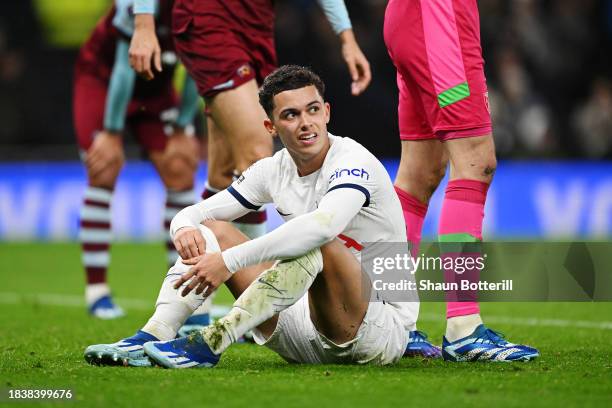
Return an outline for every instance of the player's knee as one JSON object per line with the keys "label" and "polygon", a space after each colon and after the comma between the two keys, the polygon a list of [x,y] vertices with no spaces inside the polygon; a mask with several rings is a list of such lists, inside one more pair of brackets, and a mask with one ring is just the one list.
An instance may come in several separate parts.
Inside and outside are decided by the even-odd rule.
{"label": "player's knee", "polygon": [[452,165],[451,169],[453,179],[468,179],[481,181],[487,183],[492,181],[497,165],[494,142],[491,135],[486,136],[461,139],[457,139],[454,145],[451,146],[450,153]]}
{"label": "player's knee", "polygon": [[123,158],[117,158],[117,160],[109,161],[103,166],[101,170],[96,170],[95,174],[88,166],[88,184],[92,186],[106,188],[110,189],[114,188],[117,179],[122,167],[124,163]]}
{"label": "player's knee", "polygon": [[494,155],[492,158],[490,158],[484,162],[481,168],[482,174],[481,172],[481,176],[485,182],[490,183],[491,183],[497,166],[497,161]]}
{"label": "player's knee", "polygon": [[248,240],[248,238],[229,222],[207,220],[202,224],[209,229],[214,235],[221,249],[224,250],[235,246]]}
{"label": "player's knee", "polygon": [[455,179],[465,179],[481,181],[487,183],[491,183],[496,170],[497,162],[494,156],[492,157],[483,157],[477,160],[472,160],[468,162],[453,166],[452,177]]}
{"label": "player's knee", "polygon": [[333,240],[321,246],[320,249],[323,259],[333,257],[346,252],[350,250],[338,239],[333,239]]}
{"label": "player's knee", "polygon": [[179,155],[169,157],[165,158],[161,172],[163,180],[167,187],[176,190],[183,190],[191,188],[194,182],[194,175],[196,168],[191,160],[187,160],[183,157]]}

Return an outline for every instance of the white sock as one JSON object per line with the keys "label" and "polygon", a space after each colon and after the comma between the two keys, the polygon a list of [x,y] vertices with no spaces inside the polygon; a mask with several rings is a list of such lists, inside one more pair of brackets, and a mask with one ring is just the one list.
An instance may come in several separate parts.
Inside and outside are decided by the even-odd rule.
{"label": "white sock", "polygon": [[[162,284],[156,304],[156,308],[154,314],[145,325],[142,330],[153,335],[161,340],[169,340],[174,338],[178,330],[183,324],[186,319],[204,302],[205,298],[201,294],[196,296],[195,291],[191,291],[187,296],[183,297],[180,293],[183,289],[176,290],[173,286],[178,279],[192,267],[183,264],[179,258],[176,263],[168,272]],[[212,231],[204,226],[199,227],[203,235],[206,242],[206,253],[220,252],[220,247]]]}
{"label": "white sock", "polygon": [[211,348],[214,353],[220,354],[249,330],[254,328],[295,303],[306,293],[323,266],[322,255],[318,248],[298,258],[278,262],[272,267],[263,272],[242,294],[236,301],[228,314],[202,330],[203,339]]}
{"label": "white sock", "polygon": [[479,314],[470,314],[472,315],[458,316],[447,319],[447,324],[445,336],[450,343],[468,336],[472,334],[476,328],[478,326],[483,323],[481,318]]}
{"label": "white sock", "polygon": [[102,297],[110,295],[110,289],[107,283],[97,283],[95,284],[90,284],[86,285],[85,296],[86,302],[88,306],[90,306]]}
{"label": "white sock", "polygon": [[217,292],[216,291],[211,294],[211,295],[207,297],[204,301],[193,313],[193,315],[199,315],[210,314],[212,307],[213,300]]}

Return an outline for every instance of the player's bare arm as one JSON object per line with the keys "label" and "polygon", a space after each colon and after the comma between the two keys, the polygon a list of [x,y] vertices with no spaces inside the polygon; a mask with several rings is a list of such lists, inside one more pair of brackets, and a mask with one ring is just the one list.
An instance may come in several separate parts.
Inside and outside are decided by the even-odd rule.
{"label": "player's bare arm", "polygon": [[371,71],[369,62],[361,50],[356,40],[352,29],[347,29],[339,34],[342,50],[342,54],[352,79],[351,90],[352,95],[357,96],[364,92],[371,80]]}
{"label": "player's bare arm", "polygon": [[135,71],[140,75],[149,80],[154,78],[154,69],[158,72],[162,72],[161,55],[161,51],[157,37],[155,33],[155,23],[153,14],[136,14],[135,19],[135,27],[130,46],[129,53],[130,64]]}
{"label": "player's bare arm", "polygon": [[331,26],[334,31],[340,38],[342,55],[348,68],[352,80],[351,89],[352,95],[356,96],[362,93],[366,89],[370,82],[371,78],[370,64],[362,52],[355,38],[346,6],[344,0],[317,0]]}

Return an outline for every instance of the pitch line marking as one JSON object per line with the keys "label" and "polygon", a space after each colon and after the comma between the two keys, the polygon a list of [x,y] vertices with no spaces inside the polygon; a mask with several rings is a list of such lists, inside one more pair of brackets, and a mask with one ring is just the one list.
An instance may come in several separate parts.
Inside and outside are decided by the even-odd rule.
{"label": "pitch line marking", "polygon": [[[588,329],[612,330],[612,321],[596,321],[541,318],[518,318],[506,316],[487,315],[486,318],[487,323],[500,324],[508,324],[526,326],[555,327],[570,327]],[[85,307],[85,302],[82,296],[67,294],[55,294],[51,293],[31,294],[27,294],[11,292],[0,292],[0,304],[18,304],[22,303],[69,307]],[[154,300],[148,301],[142,299],[124,298],[116,298],[117,303],[127,309],[143,311],[153,311],[154,307]],[[442,320],[442,314],[430,313],[420,313],[418,321],[438,321]],[[218,305],[213,308],[212,315],[223,315],[229,308],[226,306]]]}

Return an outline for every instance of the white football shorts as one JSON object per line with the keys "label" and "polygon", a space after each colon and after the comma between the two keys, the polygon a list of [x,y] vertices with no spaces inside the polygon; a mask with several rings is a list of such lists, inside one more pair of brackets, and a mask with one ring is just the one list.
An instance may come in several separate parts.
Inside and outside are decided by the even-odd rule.
{"label": "white football shorts", "polygon": [[365,364],[384,365],[396,363],[400,360],[407,346],[408,335],[396,308],[387,303],[381,302],[371,302],[361,325],[354,339],[344,344],[336,344],[317,331],[310,317],[309,298],[307,293],[293,305],[283,311],[279,315],[277,326],[272,335],[267,340],[257,329],[253,330],[254,338],[257,344],[264,345],[277,353],[287,361],[291,363],[320,364],[336,363],[345,364]]}

